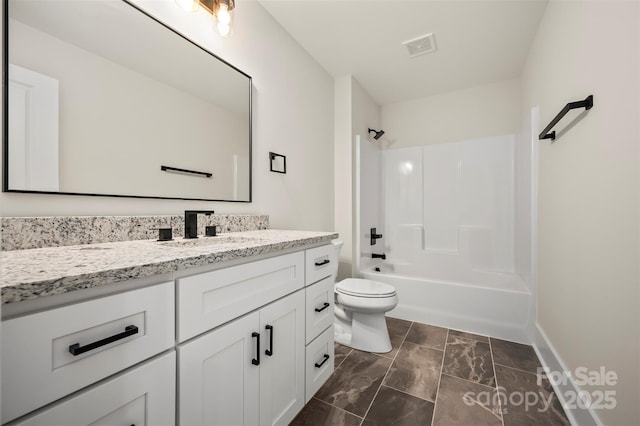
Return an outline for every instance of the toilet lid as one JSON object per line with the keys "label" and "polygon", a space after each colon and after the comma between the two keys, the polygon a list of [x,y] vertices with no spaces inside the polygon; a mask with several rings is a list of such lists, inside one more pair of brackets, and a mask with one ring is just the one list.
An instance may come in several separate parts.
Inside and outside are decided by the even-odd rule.
{"label": "toilet lid", "polygon": [[364,279],[348,278],[336,284],[335,289],[341,293],[354,296],[367,297],[388,297],[396,294],[394,287],[388,284],[372,280]]}

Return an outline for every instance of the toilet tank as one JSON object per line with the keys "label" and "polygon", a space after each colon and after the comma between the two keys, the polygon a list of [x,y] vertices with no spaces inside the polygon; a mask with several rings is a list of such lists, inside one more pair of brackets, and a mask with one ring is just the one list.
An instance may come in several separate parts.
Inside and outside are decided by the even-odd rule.
{"label": "toilet tank", "polygon": [[333,246],[333,250],[331,258],[331,275],[333,282],[336,282],[338,270],[340,254],[341,249],[344,243],[341,240],[335,239],[330,242]]}

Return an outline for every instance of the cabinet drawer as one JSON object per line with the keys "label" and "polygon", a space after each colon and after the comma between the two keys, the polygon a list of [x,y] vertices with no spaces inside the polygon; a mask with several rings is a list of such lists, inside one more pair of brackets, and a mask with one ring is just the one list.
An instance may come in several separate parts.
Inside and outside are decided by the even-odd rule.
{"label": "cabinet drawer", "polygon": [[177,280],[178,308],[178,340],[181,342],[220,325],[299,289],[304,286],[304,252],[298,252],[188,277]]}
{"label": "cabinet drawer", "polygon": [[323,331],[333,323],[334,315],[334,284],[330,276],[306,288],[306,343],[311,342],[317,335]]}
{"label": "cabinet drawer", "polygon": [[26,418],[14,424],[22,426],[48,426],[53,425],[82,426],[89,425],[96,426],[119,425],[175,425],[175,352],[169,353],[97,385],[79,394],[52,406],[32,417]]}
{"label": "cabinet drawer", "polygon": [[331,270],[336,267],[338,260],[336,256],[333,244],[326,245],[306,250],[305,254],[306,258],[306,285],[309,285],[331,275]]}
{"label": "cabinet drawer", "polygon": [[168,349],[174,345],[174,289],[172,281],[162,284],[45,311],[1,322],[2,423],[9,421]]}
{"label": "cabinet drawer", "polygon": [[334,370],[334,327],[332,325],[306,347],[305,368],[306,385],[305,402],[308,402],[312,397],[331,375]]}

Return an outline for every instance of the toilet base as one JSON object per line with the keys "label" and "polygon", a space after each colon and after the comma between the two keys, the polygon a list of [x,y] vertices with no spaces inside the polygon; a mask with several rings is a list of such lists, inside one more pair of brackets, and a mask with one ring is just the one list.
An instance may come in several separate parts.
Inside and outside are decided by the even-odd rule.
{"label": "toilet base", "polygon": [[334,324],[334,342],[359,350],[374,353],[388,353],[393,349],[390,340],[384,315],[383,313],[372,314],[352,312],[352,321],[349,323],[337,318]]}

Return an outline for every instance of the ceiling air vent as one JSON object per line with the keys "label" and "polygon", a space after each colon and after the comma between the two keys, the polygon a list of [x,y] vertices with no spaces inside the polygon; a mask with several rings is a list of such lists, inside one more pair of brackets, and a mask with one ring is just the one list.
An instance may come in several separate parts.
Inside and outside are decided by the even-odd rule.
{"label": "ceiling air vent", "polygon": [[406,46],[410,57],[414,57],[435,51],[436,49],[435,41],[433,33],[432,33],[402,42],[402,45]]}

